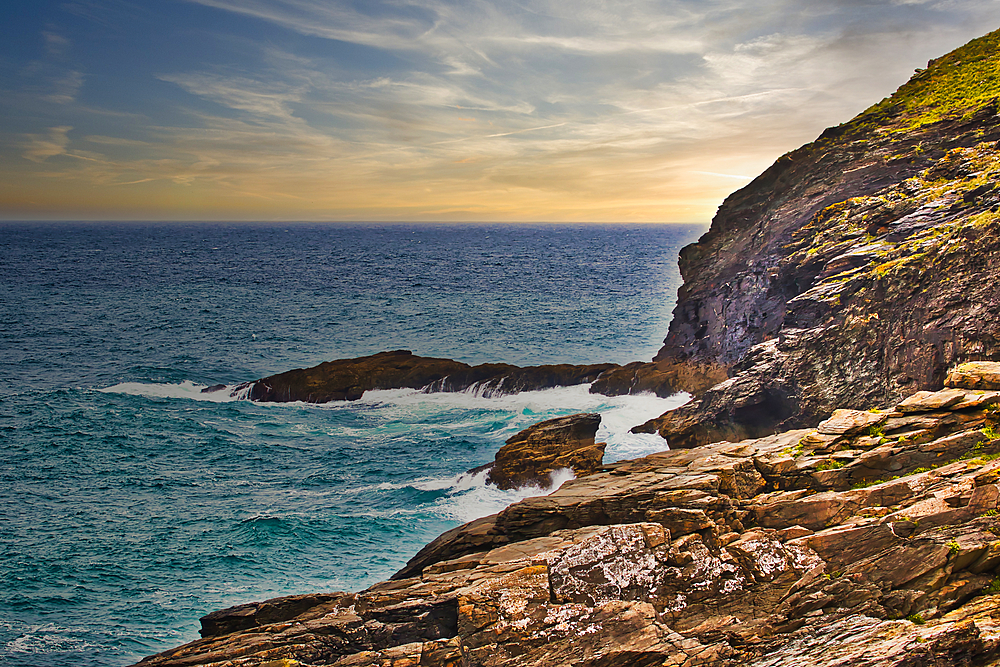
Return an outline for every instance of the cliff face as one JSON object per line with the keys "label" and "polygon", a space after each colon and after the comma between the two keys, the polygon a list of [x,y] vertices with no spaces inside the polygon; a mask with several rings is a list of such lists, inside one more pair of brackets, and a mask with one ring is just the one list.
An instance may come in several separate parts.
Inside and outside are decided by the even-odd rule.
{"label": "cliff face", "polygon": [[967,360],[1000,358],[1000,290],[986,271],[998,263],[1000,140],[1000,30],[932,62],[893,95],[842,126],[828,129],[818,140],[781,158],[755,181],[726,199],[705,236],[681,252],[680,262],[684,283],[665,344],[655,359],[657,367],[673,369],[675,388],[702,394],[699,400],[646,425],[644,431],[658,430],[674,447],[763,435],[777,429],[814,425],[823,414],[838,406],[865,408],[891,402],[919,390],[939,388],[949,367]]}

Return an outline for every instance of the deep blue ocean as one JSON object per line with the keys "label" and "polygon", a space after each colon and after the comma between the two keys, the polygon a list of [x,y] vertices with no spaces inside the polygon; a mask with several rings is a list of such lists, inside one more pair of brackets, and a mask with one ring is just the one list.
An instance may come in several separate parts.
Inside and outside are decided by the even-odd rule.
{"label": "deep blue ocean", "polygon": [[199,391],[208,384],[234,384],[327,360],[399,349],[475,363],[506,362],[520,365],[649,361],[663,342],[679,284],[677,251],[705,231],[702,225],[608,225],[0,224],[0,665],[117,667],[198,637],[199,617],[212,610],[286,594],[359,589],[391,575],[426,542],[455,525],[494,512],[535,490],[501,493],[462,472],[490,460],[507,437],[542,419],[582,411],[599,411],[605,419],[598,437],[609,442],[606,460],[627,458],[665,448],[657,436],[629,435],[628,428],[683,402],[683,397],[600,397],[578,386],[489,399],[469,394],[424,394],[409,390],[370,392],[358,403],[260,405]]}

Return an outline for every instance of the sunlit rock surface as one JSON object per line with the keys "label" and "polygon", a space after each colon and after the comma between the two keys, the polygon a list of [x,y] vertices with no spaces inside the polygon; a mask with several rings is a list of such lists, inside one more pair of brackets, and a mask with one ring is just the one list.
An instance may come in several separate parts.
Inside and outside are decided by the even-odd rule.
{"label": "sunlit rock surface", "polygon": [[923,395],[921,411],[837,412],[819,429],[799,429],[757,439],[663,452],[606,466],[606,471],[569,481],[551,495],[526,499],[499,513],[443,534],[392,579],[361,592],[297,596],[214,612],[203,619],[204,639],[142,661],[143,666],[359,665],[402,666],[701,665],[986,665],[1000,655],[1000,473],[999,392],[956,387]]}
{"label": "sunlit rock surface", "polygon": [[606,443],[595,443],[595,437],[601,421],[601,415],[594,413],[581,413],[547,420],[533,425],[509,438],[497,453],[493,462],[471,472],[487,469],[486,482],[505,490],[530,486],[549,488],[552,473],[569,468],[577,477],[593,473],[601,468]]}
{"label": "sunlit rock surface", "polygon": [[[965,362],[1000,361],[1000,213],[1000,114],[1000,32],[994,32],[930,63],[894,94],[849,122],[824,132],[816,141],[786,155],[746,187],[726,199],[705,236],[681,252],[680,265],[684,281],[667,338],[653,365],[676,375],[675,387],[694,393],[698,399],[642,426],[641,431],[660,433],[673,448],[761,436],[779,430],[814,426],[835,408],[867,409],[895,402],[916,392],[940,390],[949,370]],[[979,389],[1000,388],[996,374]]]}

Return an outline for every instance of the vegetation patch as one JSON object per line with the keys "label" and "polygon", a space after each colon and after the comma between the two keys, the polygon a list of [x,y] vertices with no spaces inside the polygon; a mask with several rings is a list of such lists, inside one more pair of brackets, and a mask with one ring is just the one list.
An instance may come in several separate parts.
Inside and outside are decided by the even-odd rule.
{"label": "vegetation patch", "polygon": [[[892,126],[896,132],[909,130],[950,117],[970,117],[979,109],[1000,97],[1000,31],[994,31],[930,63],[929,68],[915,75],[895,93],[862,113],[855,121],[864,126]],[[890,119],[895,117],[900,118],[895,124]]]}

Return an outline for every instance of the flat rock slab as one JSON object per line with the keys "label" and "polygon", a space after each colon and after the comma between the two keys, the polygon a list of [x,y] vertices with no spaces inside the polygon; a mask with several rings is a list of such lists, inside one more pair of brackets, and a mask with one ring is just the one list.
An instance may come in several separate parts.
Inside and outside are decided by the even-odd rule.
{"label": "flat rock slab", "polygon": [[828,420],[821,421],[816,430],[821,434],[830,435],[854,435],[874,426],[884,423],[889,415],[885,413],[875,413],[866,411],[843,409],[836,409]]}
{"label": "flat rock slab", "polygon": [[896,410],[903,413],[924,412],[946,409],[963,402],[967,393],[962,389],[946,389],[938,392],[919,391],[908,397],[896,406]]}
{"label": "flat rock slab", "polygon": [[955,388],[994,390],[1000,390],[1000,362],[979,361],[963,363],[958,366],[949,373],[945,381],[945,386]]}

